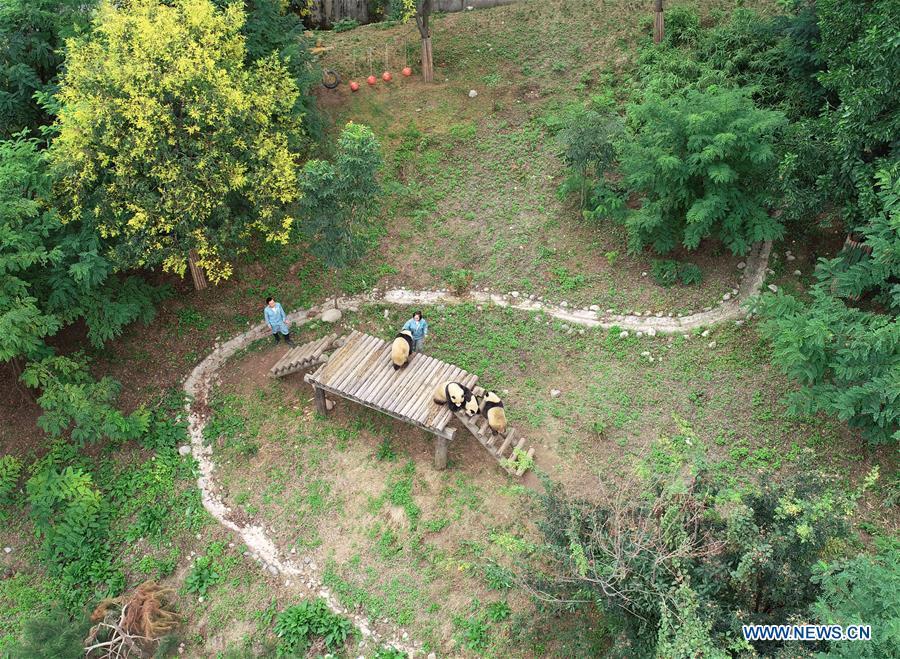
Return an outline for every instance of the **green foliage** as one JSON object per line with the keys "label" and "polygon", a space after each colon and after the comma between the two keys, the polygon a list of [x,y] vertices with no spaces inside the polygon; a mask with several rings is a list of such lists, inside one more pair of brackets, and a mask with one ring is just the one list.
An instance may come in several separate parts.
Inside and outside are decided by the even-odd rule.
{"label": "green foliage", "polygon": [[353,30],[360,25],[358,21],[352,18],[345,17],[335,22],[332,27],[332,30],[337,33]]}
{"label": "green foliage", "polygon": [[90,624],[87,619],[73,618],[63,610],[56,609],[37,616],[26,622],[21,643],[13,647],[10,656],[16,659],[44,659],[51,656],[57,659],[79,659],[85,656],[82,640],[87,634]]}
{"label": "green foliage", "polygon": [[720,240],[735,254],[744,254],[754,242],[781,237],[783,226],[768,214],[770,169],[775,164],[774,135],[785,121],[780,113],[757,109],[744,91],[711,89],[707,91],[692,90],[665,98],[650,95],[642,104],[629,106],[629,116],[634,128],[633,139],[624,142],[622,148],[622,169],[628,189],[643,196],[641,209],[629,212],[625,220],[631,250],[637,252],[650,245],[658,254],[670,251],[680,243],[690,250],[696,249],[704,238],[712,236]]}
{"label": "green foliage", "polygon": [[[21,461],[13,455],[4,455],[0,457],[0,507],[9,506],[13,500],[13,494],[18,481],[22,466]],[[6,518],[6,513],[0,509],[0,522]]]}
{"label": "green foliage", "polygon": [[487,614],[489,619],[493,622],[501,622],[509,618],[512,612],[509,604],[505,601],[491,602],[487,607]]}
{"label": "green foliage", "polygon": [[18,137],[13,141],[0,141],[0,361],[36,358],[48,354],[43,341],[65,326],[83,318],[91,344],[98,346],[121,333],[124,326],[138,319],[148,323],[153,315],[153,304],[159,299],[161,291],[155,290],[137,277],[118,278],[113,274],[111,265],[100,254],[102,247],[99,237],[80,225],[63,225],[50,205],[51,182],[43,154],[38,151],[36,141]]}
{"label": "green foliage", "polygon": [[406,653],[391,647],[385,646],[376,647],[373,657],[375,659],[406,659],[407,655]]}
{"label": "green foliage", "polygon": [[66,38],[73,36],[85,28],[94,3],[80,0],[8,0],[0,4],[0,138],[7,138],[25,129],[36,131],[40,126],[51,123],[51,119],[35,97],[35,93],[44,94],[53,92],[55,79],[64,59],[64,43]]}
{"label": "green foliage", "polygon": [[728,659],[733,655],[717,646],[711,634],[712,621],[702,615],[700,598],[686,580],[672,590],[669,598],[661,602],[660,621],[656,644],[656,656],[674,659],[692,659],[699,656],[710,659]]}
{"label": "green foliage", "polygon": [[700,18],[696,8],[680,4],[665,8],[665,43],[671,46],[695,46],[700,37]]}
{"label": "green foliage", "polygon": [[472,283],[474,275],[472,271],[465,269],[453,269],[445,276],[445,280],[452,291],[457,295],[462,295],[468,291]]}
{"label": "green foliage", "polygon": [[322,638],[329,651],[334,652],[343,647],[353,628],[348,618],[332,613],[323,599],[317,598],[313,600],[305,600],[286,609],[277,615],[274,631],[281,640],[278,649],[278,657],[294,656],[305,653],[312,637]]}
{"label": "green foliage", "polygon": [[790,413],[811,414],[821,411],[837,417],[853,427],[861,428],[870,442],[881,443],[900,440],[900,320],[895,316],[870,313],[849,307],[832,296],[826,284],[819,284],[812,289],[809,305],[784,293],[764,296],[760,302],[760,311],[764,319],[760,326],[761,335],[772,341],[775,361],[789,377],[798,381],[803,387],[787,396]]}
{"label": "green foliage", "polygon": [[299,91],[278,54],[245,66],[244,11],[234,2],[218,12],[209,0],[177,0],[170,4],[140,0],[119,6],[105,1],[96,12],[90,36],[69,41],[65,72],[60,79],[58,135],[50,152],[61,177],[60,190],[69,203],[66,221],[86,223],[111,243],[105,253],[120,268],[161,266],[164,270],[184,275],[190,250],[196,250],[197,261],[214,283],[231,276],[231,260],[256,235],[281,244],[289,241],[295,222],[287,207],[299,197],[294,161],[297,154],[289,145],[290,136],[300,130],[300,122],[293,112]]}
{"label": "green foliage", "polygon": [[820,624],[838,624],[845,626],[855,624],[868,624],[872,626],[872,640],[849,643],[832,643],[826,656],[858,659],[900,656],[900,600],[897,596],[898,575],[900,575],[900,545],[896,538],[881,538],[876,541],[877,553],[873,555],[863,554],[851,559],[836,562],[820,569],[814,579],[821,587],[821,594],[812,607],[812,613]]}
{"label": "green foliage", "polygon": [[114,407],[120,388],[120,383],[106,376],[98,381],[93,380],[89,372],[86,360],[78,353],[72,357],[49,357],[28,365],[22,375],[22,381],[29,387],[42,389],[37,401],[44,412],[38,420],[38,426],[55,439],[68,432],[72,441],[79,446],[106,438],[119,442],[139,437],[148,429],[150,415],[141,409],[127,416]]}
{"label": "green foliage", "polygon": [[206,555],[197,557],[190,571],[185,579],[185,590],[190,593],[194,593],[204,597],[211,587],[221,582],[224,578],[215,562],[213,557],[209,555]]}
{"label": "green foliage", "polygon": [[651,276],[658,285],[665,287],[669,287],[680,281],[685,285],[699,285],[702,280],[702,272],[699,267],[694,264],[669,260],[664,260],[654,259],[651,263]]}
{"label": "green foliage", "polygon": [[335,162],[314,159],[307,162],[300,175],[300,207],[301,228],[311,245],[311,251],[330,268],[343,268],[370,246],[368,238],[371,220],[376,207],[379,188],[376,176],[382,165],[381,149],[378,140],[368,127],[350,122],[344,127],[338,142]]}
{"label": "green foliage", "polygon": [[561,130],[556,134],[563,160],[572,172],[560,186],[559,194],[564,197],[573,192],[579,192],[582,207],[588,207],[588,202],[596,193],[589,194],[597,180],[602,181],[604,173],[610,168],[615,158],[615,143],[621,136],[623,131],[622,120],[617,116],[578,106],[575,110],[567,113],[561,121]]}

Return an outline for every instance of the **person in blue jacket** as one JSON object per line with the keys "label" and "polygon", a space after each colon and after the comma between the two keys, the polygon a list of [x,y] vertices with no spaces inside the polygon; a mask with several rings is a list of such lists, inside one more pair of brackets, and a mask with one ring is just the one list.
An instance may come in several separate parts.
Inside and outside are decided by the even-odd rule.
{"label": "person in blue jacket", "polygon": [[424,341],[428,334],[428,324],[422,315],[422,311],[416,311],[411,319],[405,323],[401,330],[407,330],[411,332],[413,341],[413,352],[422,352],[424,347]]}
{"label": "person in blue jacket", "polygon": [[294,344],[290,336],[290,330],[286,322],[286,315],[281,304],[277,302],[271,296],[266,298],[266,305],[264,308],[264,316],[272,331],[275,344],[279,343],[279,339],[283,336],[288,345],[293,346]]}

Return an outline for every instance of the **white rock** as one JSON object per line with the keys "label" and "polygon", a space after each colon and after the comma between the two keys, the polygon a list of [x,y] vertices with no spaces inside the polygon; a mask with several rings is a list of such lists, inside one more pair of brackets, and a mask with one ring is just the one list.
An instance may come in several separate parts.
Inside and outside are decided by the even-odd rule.
{"label": "white rock", "polygon": [[734,295],[737,295],[739,291],[738,290],[737,288],[733,288],[731,292],[733,296]]}
{"label": "white rock", "polygon": [[654,337],[657,333],[656,329],[651,327],[646,330],[646,332],[647,336]]}
{"label": "white rock", "polygon": [[712,341],[708,343],[708,348],[713,349],[715,348],[717,344],[716,341]]}
{"label": "white rock", "polygon": [[659,318],[663,317],[664,313],[661,311],[655,314],[657,318]]}
{"label": "white rock", "polygon": [[745,321],[741,319],[737,319],[739,320],[735,320],[734,324],[737,326],[739,326],[743,325]]}
{"label": "white rock", "polygon": [[202,595],[198,597],[198,601],[199,603],[203,603],[205,599]]}
{"label": "white rock", "polygon": [[769,284],[767,287],[771,292],[775,293],[778,291],[778,287],[777,286],[773,284]]}
{"label": "white rock", "polygon": [[520,294],[518,291],[513,291],[509,294],[514,298],[518,298]]}
{"label": "white rock", "polygon": [[722,300],[725,301],[729,301],[731,298],[731,294],[729,293],[727,293],[723,295]]}
{"label": "white rock", "polygon": [[8,546],[6,547],[4,547],[4,552],[8,554],[12,552],[12,548]]}
{"label": "white rock", "polygon": [[615,310],[612,308],[608,308],[607,310],[606,308],[606,313],[610,314],[614,313]]}
{"label": "white rock", "polygon": [[342,318],[342,314],[340,310],[335,308],[330,308],[322,313],[320,319],[325,322],[332,323],[339,321]]}
{"label": "white rock", "polygon": [[626,338],[629,336],[629,332],[627,330],[623,330],[619,335],[619,338]]}
{"label": "white rock", "polygon": [[584,335],[585,334],[585,330],[583,329],[581,329],[578,331],[580,335]]}
{"label": "white rock", "polygon": [[566,301],[562,301],[559,306],[563,308],[567,308],[568,306],[568,302]]}
{"label": "white rock", "polygon": [[650,356],[650,352],[648,351],[644,351],[640,353],[642,355],[640,356],[648,357]]}
{"label": "white rock", "polygon": [[786,260],[789,261],[794,261],[796,257],[791,254],[787,254],[786,256]]}
{"label": "white rock", "polygon": [[742,270],[746,267],[746,263],[742,261],[737,264],[737,269]]}
{"label": "white rock", "polygon": [[477,97],[478,93],[476,90],[472,89],[471,89],[468,94],[469,98],[473,98]]}
{"label": "white rock", "polygon": [[596,305],[590,305],[589,310],[595,312],[599,312],[600,308],[599,306],[595,304]]}
{"label": "white rock", "polygon": [[702,338],[703,337],[708,337],[710,333],[710,331],[708,328],[701,333]]}
{"label": "white rock", "polygon": [[645,277],[649,274],[645,271],[641,273],[641,277]]}
{"label": "white rock", "polygon": [[635,333],[637,338],[641,338],[643,336],[643,332],[639,331]]}
{"label": "white rock", "polygon": [[326,409],[327,411],[331,411],[334,407],[335,406],[335,402],[333,400],[326,398],[325,405],[326,405]]}
{"label": "white rock", "polygon": [[190,455],[191,451],[191,447],[188,445],[183,445],[179,447],[178,452],[180,456],[185,456]]}
{"label": "white rock", "polygon": [[383,313],[384,318],[387,319],[389,318],[390,314],[388,309],[385,309]]}
{"label": "white rock", "polygon": [[557,389],[551,389],[550,394],[551,398],[557,398],[561,395],[561,391]]}
{"label": "white rock", "polygon": [[802,274],[803,273],[799,270],[796,270],[792,273],[796,276],[801,276]]}

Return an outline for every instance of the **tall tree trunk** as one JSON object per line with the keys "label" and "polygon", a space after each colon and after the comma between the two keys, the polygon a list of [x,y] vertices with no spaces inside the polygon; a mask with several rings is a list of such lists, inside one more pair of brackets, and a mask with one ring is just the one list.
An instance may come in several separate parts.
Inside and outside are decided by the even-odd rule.
{"label": "tall tree trunk", "polygon": [[190,250],[189,255],[189,265],[195,290],[199,291],[208,288],[207,280],[201,267],[197,263],[198,255],[195,250]]}
{"label": "tall tree trunk", "polygon": [[664,38],[663,0],[655,0],[654,29],[653,37],[654,43],[658,44],[661,43]]}
{"label": "tall tree trunk", "polygon": [[422,41],[422,72],[424,82],[429,83],[433,82],[433,60],[430,30],[428,22],[432,8],[432,0],[417,0],[417,10],[415,18],[417,26],[419,30]]}

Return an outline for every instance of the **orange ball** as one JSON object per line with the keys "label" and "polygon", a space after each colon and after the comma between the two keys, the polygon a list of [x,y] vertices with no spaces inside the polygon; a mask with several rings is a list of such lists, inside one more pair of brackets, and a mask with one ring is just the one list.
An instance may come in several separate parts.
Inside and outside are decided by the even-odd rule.
{"label": "orange ball", "polygon": [[355,81],[351,81],[349,84],[350,89],[354,92],[358,91],[360,87],[359,84]]}
{"label": "orange ball", "polygon": [[390,82],[392,79],[392,75],[389,71],[385,71],[382,75],[382,79],[386,82]]}
{"label": "orange ball", "polygon": [[402,74],[404,77],[408,77],[412,75],[412,71],[411,67],[407,66],[402,69]]}
{"label": "orange ball", "polygon": [[374,75],[370,75],[367,79],[367,83],[372,86],[376,85],[377,80],[375,76]]}

